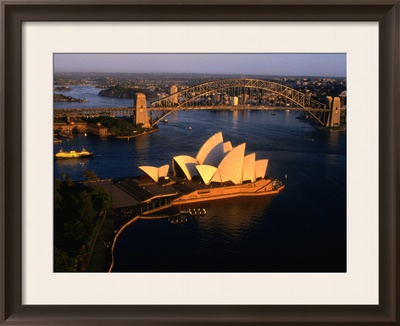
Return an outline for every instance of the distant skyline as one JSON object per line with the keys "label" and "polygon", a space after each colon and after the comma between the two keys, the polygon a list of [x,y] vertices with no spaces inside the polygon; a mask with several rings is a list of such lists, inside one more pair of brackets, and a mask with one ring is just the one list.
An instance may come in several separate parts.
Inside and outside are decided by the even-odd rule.
{"label": "distant skyline", "polygon": [[346,53],[308,54],[266,54],[260,53],[238,54],[213,54],[209,53],[201,54],[180,54],[173,53],[157,54],[153,53],[135,54],[118,53],[114,54],[105,54],[62,53],[54,55],[54,72],[88,72],[111,73],[185,73],[218,74],[263,75],[296,76],[346,77]]}

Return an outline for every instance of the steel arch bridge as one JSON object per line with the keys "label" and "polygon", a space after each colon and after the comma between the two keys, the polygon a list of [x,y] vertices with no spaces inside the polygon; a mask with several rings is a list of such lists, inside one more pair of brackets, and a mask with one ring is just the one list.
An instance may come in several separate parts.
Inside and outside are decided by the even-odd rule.
{"label": "steel arch bridge", "polygon": [[292,88],[271,81],[245,78],[239,79],[223,79],[206,82],[183,90],[172,94],[161,99],[151,102],[150,108],[165,108],[162,115],[152,122],[153,126],[165,118],[169,114],[177,110],[182,109],[197,99],[215,94],[215,92],[231,89],[256,89],[266,91],[273,94],[281,96],[297,106],[296,110],[301,110],[308,113],[320,124],[324,126],[328,115],[331,113],[324,103],[319,102]]}

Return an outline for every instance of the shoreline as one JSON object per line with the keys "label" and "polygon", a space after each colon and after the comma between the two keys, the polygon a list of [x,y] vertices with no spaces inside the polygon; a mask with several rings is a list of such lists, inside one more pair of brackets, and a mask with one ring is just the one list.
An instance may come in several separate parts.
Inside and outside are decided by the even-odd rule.
{"label": "shoreline", "polygon": [[[53,122],[53,130],[57,131],[61,138],[72,138],[74,133],[82,133],[96,135],[103,138],[125,139],[129,139],[138,137],[144,135],[150,134],[159,130],[158,126],[150,129],[146,129],[142,132],[137,133],[132,135],[116,136],[109,133],[106,128],[88,128],[86,123],[76,123],[72,124],[64,123],[57,123]],[[61,134],[65,130],[69,131],[69,136],[65,136]],[[53,143],[57,143],[62,142],[57,137]]]}
{"label": "shoreline", "polygon": [[110,253],[110,261],[111,261],[110,265],[107,270],[107,273],[111,273],[114,265],[114,248],[117,240],[120,235],[125,229],[126,228],[135,222],[140,218],[139,215],[137,215],[134,217],[122,226],[115,235],[114,240],[113,238],[113,243],[111,247]]}
{"label": "shoreline", "polygon": [[143,135],[150,134],[159,130],[158,128],[153,128],[150,130],[139,133],[135,135],[125,136],[105,136],[109,138],[120,139],[125,139],[129,140],[129,139],[138,137]]}

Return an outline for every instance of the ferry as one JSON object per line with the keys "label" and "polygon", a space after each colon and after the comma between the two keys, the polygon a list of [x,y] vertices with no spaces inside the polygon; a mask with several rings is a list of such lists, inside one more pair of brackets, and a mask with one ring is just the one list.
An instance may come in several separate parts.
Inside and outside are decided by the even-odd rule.
{"label": "ferry", "polygon": [[85,149],[82,146],[82,151],[78,152],[73,150],[71,151],[63,151],[62,149],[57,153],[54,156],[55,159],[65,159],[84,158],[92,157],[94,152],[89,152]]}

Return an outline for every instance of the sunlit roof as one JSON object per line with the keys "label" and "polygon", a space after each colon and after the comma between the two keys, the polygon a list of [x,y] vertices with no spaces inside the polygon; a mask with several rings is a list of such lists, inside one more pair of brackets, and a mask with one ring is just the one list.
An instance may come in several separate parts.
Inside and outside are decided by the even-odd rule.
{"label": "sunlit roof", "polygon": [[[172,169],[175,176],[192,180],[194,176],[199,176],[201,180],[207,185],[213,182],[224,183],[231,182],[237,185],[241,184],[246,181],[254,182],[259,178],[263,178],[266,174],[268,163],[268,159],[256,160],[256,153],[245,155],[246,143],[233,147],[230,141],[223,142],[222,131],[210,137],[201,147],[196,157],[185,155],[179,155],[172,158]],[[165,177],[168,175],[169,165],[158,167],[144,166],[138,167],[156,182],[161,177]]]}

